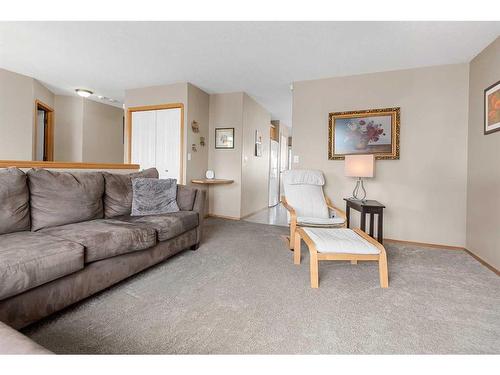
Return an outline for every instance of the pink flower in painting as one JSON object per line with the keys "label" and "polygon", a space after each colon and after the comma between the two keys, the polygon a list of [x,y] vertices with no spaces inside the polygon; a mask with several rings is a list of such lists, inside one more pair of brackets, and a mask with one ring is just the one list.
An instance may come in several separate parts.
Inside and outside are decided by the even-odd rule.
{"label": "pink flower in painting", "polygon": [[367,124],[365,120],[360,120],[356,122],[349,122],[347,125],[350,131],[346,136],[345,142],[352,142],[356,148],[361,149],[366,148],[369,142],[378,142],[381,136],[385,136],[385,134],[381,124],[377,124],[371,119]]}

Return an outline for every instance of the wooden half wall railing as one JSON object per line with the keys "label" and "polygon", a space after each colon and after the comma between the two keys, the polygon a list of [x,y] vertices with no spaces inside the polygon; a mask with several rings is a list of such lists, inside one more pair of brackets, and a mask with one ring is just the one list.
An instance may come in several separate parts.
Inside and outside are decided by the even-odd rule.
{"label": "wooden half wall railing", "polygon": [[0,168],[16,167],[19,168],[37,168],[60,169],[118,169],[135,170],[139,170],[140,164],[107,163],[95,163],[73,162],[42,161],[29,161],[7,160],[0,160]]}

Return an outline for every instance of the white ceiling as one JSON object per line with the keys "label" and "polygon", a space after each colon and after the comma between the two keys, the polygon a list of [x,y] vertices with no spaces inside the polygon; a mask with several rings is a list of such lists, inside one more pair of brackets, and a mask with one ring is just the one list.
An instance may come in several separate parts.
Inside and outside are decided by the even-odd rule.
{"label": "white ceiling", "polygon": [[290,83],[296,81],[434,65],[468,62],[500,34],[500,22],[0,22],[0,67],[37,78],[58,94],[74,94],[74,88],[88,88],[99,94],[122,101],[125,89],[187,81],[211,93],[245,91],[270,111],[273,117],[291,126],[291,100]]}

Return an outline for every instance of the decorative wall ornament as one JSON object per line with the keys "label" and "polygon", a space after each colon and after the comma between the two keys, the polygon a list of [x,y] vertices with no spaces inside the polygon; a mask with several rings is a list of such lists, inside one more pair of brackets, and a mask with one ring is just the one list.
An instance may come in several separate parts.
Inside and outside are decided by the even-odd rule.
{"label": "decorative wall ornament", "polygon": [[200,146],[205,146],[205,137],[201,136],[200,139]]}
{"label": "decorative wall ornament", "polygon": [[199,133],[199,124],[195,121],[193,120],[191,124],[191,126],[193,133]]}
{"label": "decorative wall ornament", "polygon": [[368,154],[373,154],[377,160],[395,160],[399,159],[400,153],[400,107],[393,108],[377,109],[329,113],[328,152],[328,156],[329,160],[343,160],[345,155]]}
{"label": "decorative wall ornament", "polygon": [[193,152],[197,152],[197,149],[196,144],[193,143],[192,146],[192,150]]}
{"label": "decorative wall ornament", "polygon": [[484,134],[490,134],[494,132],[500,131],[500,81],[499,81],[484,90]]}

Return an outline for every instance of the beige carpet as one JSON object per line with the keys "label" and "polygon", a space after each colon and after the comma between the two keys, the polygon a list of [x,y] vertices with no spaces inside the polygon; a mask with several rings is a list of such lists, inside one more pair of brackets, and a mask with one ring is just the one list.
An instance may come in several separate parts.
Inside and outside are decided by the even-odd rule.
{"label": "beige carpet", "polygon": [[287,228],[252,223],[211,219],[207,221],[204,243],[197,252],[187,251],[116,286],[24,330],[34,340],[57,353],[188,353],[193,354],[230,353],[333,353],[500,353],[500,278],[464,252],[388,245],[390,289],[379,289],[377,264],[369,263],[328,262],[320,265],[320,289],[314,290],[309,287],[308,254],[304,247],[303,265],[294,266],[291,255],[280,236],[287,233]]}

